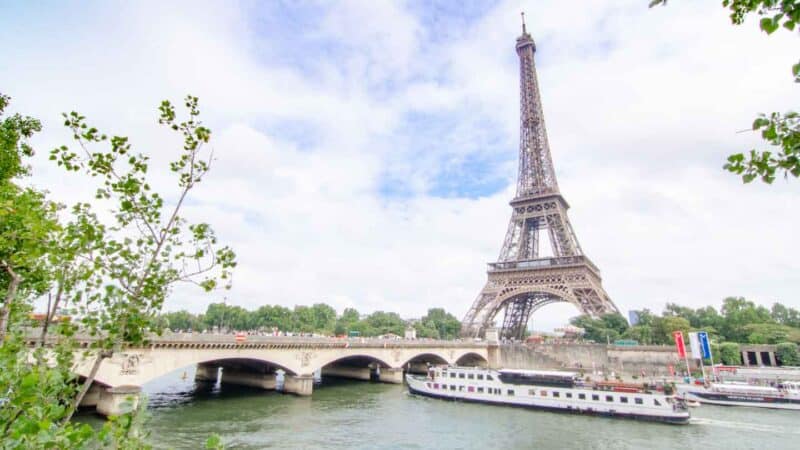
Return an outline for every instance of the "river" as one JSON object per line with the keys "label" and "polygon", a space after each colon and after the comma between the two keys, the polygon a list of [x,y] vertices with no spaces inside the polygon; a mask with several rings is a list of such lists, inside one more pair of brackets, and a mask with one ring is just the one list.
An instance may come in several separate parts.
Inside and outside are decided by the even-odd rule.
{"label": "river", "polygon": [[[452,402],[410,396],[405,386],[342,380],[327,380],[315,389],[311,398],[302,398],[270,391],[230,386],[195,386],[190,375],[183,381],[179,371],[146,386],[149,419],[146,425],[155,448],[200,449],[210,433],[218,433],[229,448],[246,449],[276,448],[419,449],[439,448],[482,449],[547,449],[576,448],[599,449],[787,449],[800,447],[800,412],[706,406],[692,409],[693,419],[689,426],[677,426],[544,412],[497,406]],[[90,413],[82,413],[81,420],[99,423]]]}

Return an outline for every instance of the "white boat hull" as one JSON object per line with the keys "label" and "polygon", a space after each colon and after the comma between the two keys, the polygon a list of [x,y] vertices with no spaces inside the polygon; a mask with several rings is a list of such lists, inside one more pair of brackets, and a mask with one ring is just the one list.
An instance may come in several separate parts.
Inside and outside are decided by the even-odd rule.
{"label": "white boat hull", "polygon": [[[495,381],[491,386],[502,390],[505,395],[510,388],[517,391],[514,396],[500,395],[433,388],[439,384],[428,378],[406,375],[406,379],[410,393],[434,398],[450,400],[511,406],[550,411],[614,417],[677,424],[687,424],[690,416],[688,411],[678,411],[666,404],[666,396],[660,396],[663,407],[640,405],[620,404],[620,397],[629,398],[631,403],[636,396],[646,397],[652,402],[650,395],[604,391],[595,391],[588,387],[584,389],[570,388],[557,388],[538,386],[525,386],[504,384]],[[550,397],[532,396],[525,394],[530,390],[539,393],[546,389],[551,391]],[[552,398],[552,390],[558,390],[561,398]],[[616,400],[613,404],[605,400],[606,395]],[[586,397],[585,402],[577,399],[581,393]],[[563,398],[569,390],[573,399]],[[602,396],[601,400],[591,400],[593,396]]]}

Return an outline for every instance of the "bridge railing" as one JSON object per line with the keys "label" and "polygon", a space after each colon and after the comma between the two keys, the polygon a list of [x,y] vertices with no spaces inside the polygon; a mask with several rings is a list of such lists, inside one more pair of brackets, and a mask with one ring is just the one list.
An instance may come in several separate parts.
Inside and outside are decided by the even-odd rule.
{"label": "bridge railing", "polygon": [[[162,335],[148,338],[146,346],[158,345],[163,346],[190,344],[238,344],[242,345],[265,344],[285,346],[290,345],[296,345],[305,347],[322,346],[373,348],[395,347],[434,348],[486,348],[486,343],[481,341],[465,340],[405,339],[388,339],[361,337],[343,338],[322,337],[280,336],[249,334],[228,334],[206,333],[176,333],[170,332]],[[77,335],[75,339],[78,343],[90,344],[98,339],[94,337]],[[39,333],[29,333],[28,343],[33,345],[39,340]],[[55,343],[56,337],[48,337],[47,344]]]}

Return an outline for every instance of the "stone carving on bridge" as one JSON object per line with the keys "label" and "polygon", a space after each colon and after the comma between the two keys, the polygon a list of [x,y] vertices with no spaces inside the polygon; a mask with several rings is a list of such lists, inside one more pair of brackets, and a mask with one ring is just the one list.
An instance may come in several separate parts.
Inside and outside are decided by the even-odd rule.
{"label": "stone carving on bridge", "polygon": [[401,362],[401,358],[402,354],[400,350],[399,349],[395,349],[394,351],[393,349],[392,355],[394,362],[398,363]]}
{"label": "stone carving on bridge", "polygon": [[119,365],[120,367],[119,375],[137,375],[139,372],[139,367],[143,362],[147,362],[143,353],[117,353],[112,357],[110,361],[112,364]]}
{"label": "stone carving on bridge", "polygon": [[301,363],[301,367],[306,367],[310,365],[310,361],[316,356],[314,352],[308,351],[304,351],[299,353],[295,356]]}

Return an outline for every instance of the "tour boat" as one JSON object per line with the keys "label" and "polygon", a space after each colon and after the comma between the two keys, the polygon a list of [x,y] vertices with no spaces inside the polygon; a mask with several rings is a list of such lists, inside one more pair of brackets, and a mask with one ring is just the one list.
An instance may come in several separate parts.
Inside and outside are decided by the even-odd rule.
{"label": "tour boat", "polygon": [[506,405],[546,410],[636,419],[677,424],[686,424],[691,416],[683,399],[646,388],[642,385],[611,382],[590,383],[581,381],[576,373],[556,371],[518,370],[497,370],[474,367],[435,366],[429,368],[428,376],[406,375],[409,391],[414,394],[436,398]]}
{"label": "tour boat", "polygon": [[679,385],[678,390],[685,400],[694,400],[703,403],[728,406],[745,406],[777,409],[800,410],[800,383],[794,382],[785,382],[777,385],[776,387],[734,383],[711,383],[707,386],[699,385]]}

